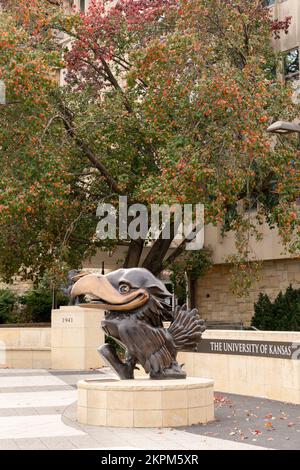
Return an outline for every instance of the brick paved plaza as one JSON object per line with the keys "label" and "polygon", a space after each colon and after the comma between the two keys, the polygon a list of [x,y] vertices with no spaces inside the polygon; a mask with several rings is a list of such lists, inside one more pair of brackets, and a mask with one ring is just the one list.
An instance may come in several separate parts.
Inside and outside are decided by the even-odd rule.
{"label": "brick paved plaza", "polygon": [[298,407],[294,405],[286,405],[279,402],[238,396],[226,396],[216,393],[215,403],[216,409],[216,422],[205,426],[196,426],[184,429],[127,429],[78,425],[76,420],[77,380],[84,378],[108,379],[112,377],[112,373],[107,369],[92,372],[60,371],[9,369],[0,369],[0,449],[116,449],[168,449],[185,450],[224,449],[255,450],[265,448],[300,448],[300,416],[296,416]]}

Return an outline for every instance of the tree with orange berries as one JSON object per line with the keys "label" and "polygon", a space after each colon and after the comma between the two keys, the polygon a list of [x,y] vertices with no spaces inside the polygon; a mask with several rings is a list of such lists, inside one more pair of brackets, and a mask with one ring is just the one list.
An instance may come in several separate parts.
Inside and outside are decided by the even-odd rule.
{"label": "tree with orange berries", "polygon": [[[82,211],[94,230],[95,222],[92,212],[99,200],[116,202],[119,195],[127,195],[130,200],[146,203],[204,203],[206,223],[221,224],[224,231],[233,230],[237,233],[237,253],[232,260],[242,266],[252,261],[248,243],[249,235],[256,236],[257,225],[263,221],[277,227],[285,242],[294,251],[299,249],[299,219],[296,208],[296,200],[299,194],[299,169],[295,142],[287,140],[272,145],[266,131],[268,125],[279,118],[290,120],[298,114],[297,106],[292,104],[290,88],[279,80],[276,70],[279,61],[272,51],[270,37],[285,34],[292,19],[273,23],[260,0],[219,0],[92,0],[86,15],[76,11],[71,15],[44,14],[41,8],[24,16],[13,20],[27,33],[26,45],[50,68],[54,57],[60,60],[59,47],[53,40],[54,32],[67,35],[72,40],[62,56],[66,73],[66,84],[61,90],[46,81],[38,108],[29,108],[24,121],[35,127],[27,147],[39,157],[25,158],[29,166],[23,176],[30,188],[35,180],[34,172],[30,173],[36,158],[40,161],[39,174],[41,178],[51,159],[45,156],[49,151],[63,188],[67,185],[70,192],[59,191],[62,210],[68,216],[62,219],[56,203],[54,213],[45,205],[38,214],[49,214],[64,227]],[[142,265],[158,275],[163,267],[172,240],[158,239]],[[144,240],[130,241],[125,266],[136,266],[140,261]],[[9,126],[8,134],[10,166],[16,166],[17,154],[11,139],[18,134]],[[59,259],[70,265],[68,253],[76,251],[69,238]],[[34,72],[27,79],[30,101],[33,97],[34,83],[41,75]],[[17,73],[12,74],[11,68],[7,72],[8,90],[12,91]],[[16,120],[17,107],[8,107],[0,112]],[[93,246],[93,230],[87,231],[84,237],[87,247]],[[54,178],[47,182],[49,190],[56,196],[58,190],[53,184],[61,184]],[[5,200],[0,195],[0,206],[10,213],[9,196]],[[33,223],[30,228],[38,234],[47,228]],[[89,174],[89,184],[77,184],[84,174]],[[25,212],[10,219],[13,224],[21,222]],[[22,264],[35,270],[35,262],[31,259]],[[184,243],[169,260],[183,254]],[[11,174],[12,188],[18,187],[16,175]],[[89,251],[79,250],[78,264]],[[83,189],[89,202],[90,212],[86,210]],[[35,202],[23,208],[38,207],[39,194]],[[38,181],[42,192],[46,186],[45,180]],[[255,217],[249,217],[249,210],[256,207]],[[1,219],[6,229],[9,219]],[[25,149],[24,138],[18,145]],[[25,25],[26,17],[34,20]],[[38,44],[31,36],[40,38]],[[41,246],[49,248],[42,239]]]}

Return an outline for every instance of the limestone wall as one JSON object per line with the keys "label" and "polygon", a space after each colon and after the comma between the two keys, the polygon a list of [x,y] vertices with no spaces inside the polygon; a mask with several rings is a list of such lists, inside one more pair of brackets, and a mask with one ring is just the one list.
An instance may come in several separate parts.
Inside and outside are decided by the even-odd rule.
{"label": "limestone wall", "polygon": [[[279,236],[278,229],[271,229],[265,221],[261,226],[257,224],[255,211],[250,214],[251,220],[260,235],[261,238],[258,242],[255,236],[251,236],[249,242],[249,249],[255,258],[259,260],[290,259],[291,255],[283,244]],[[223,235],[221,223],[214,227],[211,223],[205,226],[204,239],[204,246],[211,251],[213,264],[223,264],[227,258],[232,255],[237,254],[235,231],[230,231]]]}
{"label": "limestone wall", "polygon": [[104,311],[99,309],[83,308],[75,306],[64,306],[56,310],[52,310],[51,329],[51,367],[54,369],[86,370],[99,368],[104,365],[102,360],[97,350],[97,348],[105,342],[104,333],[100,326],[104,316]]}
{"label": "limestone wall", "polygon": [[[215,390],[221,392],[261,397],[298,404],[300,404],[300,371],[299,348],[298,360],[267,357],[263,357],[222,354],[190,353],[184,352],[178,354],[178,361],[185,364],[185,369],[190,376],[209,378],[215,380]],[[204,333],[203,338],[210,339],[214,341],[220,340],[259,341],[283,342],[300,343],[300,332],[272,332],[209,330]]]}
{"label": "limestone wall", "polygon": [[300,261],[297,259],[283,259],[279,260],[264,261],[260,274],[260,280],[254,284],[250,291],[250,295],[246,297],[240,298],[230,292],[230,267],[227,265],[214,265],[206,275],[198,279],[195,288],[195,301],[202,318],[213,321],[242,322],[246,325],[250,323],[254,310],[253,305],[257,300],[260,292],[268,294],[272,300],[277,296],[280,290],[285,290],[291,284],[295,287],[300,287]]}
{"label": "limestone wall", "polygon": [[282,20],[291,15],[292,19],[288,35],[282,34],[279,40],[274,40],[274,46],[276,50],[285,51],[291,49],[300,45],[300,25],[299,21],[300,13],[300,4],[299,0],[275,0],[275,6],[271,7],[271,11],[275,18]]}
{"label": "limestone wall", "polygon": [[100,326],[104,314],[102,310],[65,306],[52,311],[52,322],[51,327],[29,327],[23,326],[9,327],[4,325],[0,327],[0,368],[52,369],[88,370],[102,367],[103,363],[97,350],[104,342],[104,333]]}
{"label": "limestone wall", "polygon": [[45,327],[47,328],[5,327],[0,327],[0,367],[15,368],[51,368],[51,328]]}

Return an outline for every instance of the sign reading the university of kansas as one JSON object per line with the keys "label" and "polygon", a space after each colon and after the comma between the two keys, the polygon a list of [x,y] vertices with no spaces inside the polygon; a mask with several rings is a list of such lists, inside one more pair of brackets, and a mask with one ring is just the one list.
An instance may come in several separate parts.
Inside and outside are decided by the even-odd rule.
{"label": "sign reading the university of kansas", "polygon": [[199,343],[196,351],[200,353],[219,354],[237,355],[248,356],[253,356],[286,359],[300,360],[300,343],[282,342],[258,341],[230,340],[220,339],[202,339]]}

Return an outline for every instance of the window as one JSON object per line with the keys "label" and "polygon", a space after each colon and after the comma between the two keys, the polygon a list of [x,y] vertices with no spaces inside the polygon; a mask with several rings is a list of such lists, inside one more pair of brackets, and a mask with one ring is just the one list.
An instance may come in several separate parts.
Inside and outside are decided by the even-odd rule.
{"label": "window", "polygon": [[275,4],[275,0],[263,0],[263,5],[267,7],[270,6],[274,5]]}
{"label": "window", "polygon": [[85,12],[86,5],[86,1],[84,0],[80,0],[80,10],[81,12]]}
{"label": "window", "polygon": [[299,78],[299,48],[295,48],[285,52],[283,56],[284,76],[286,81],[291,80],[298,80]]}

